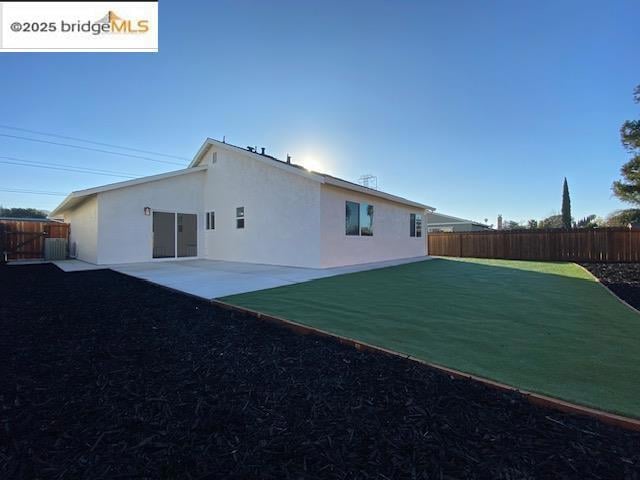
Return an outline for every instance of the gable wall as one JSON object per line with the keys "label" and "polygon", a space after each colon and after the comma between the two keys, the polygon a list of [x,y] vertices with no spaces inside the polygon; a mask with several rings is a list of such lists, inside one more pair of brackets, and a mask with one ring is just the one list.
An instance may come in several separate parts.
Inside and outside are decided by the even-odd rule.
{"label": "gable wall", "polygon": [[146,216],[143,209],[147,206],[156,211],[187,213],[195,213],[198,217],[198,257],[204,256],[204,231],[202,227],[203,215],[203,193],[205,172],[201,171],[100,193],[98,195],[98,220],[99,224],[98,235],[99,246],[97,264],[144,262],[152,260],[153,235],[152,228],[152,215]]}
{"label": "gable wall", "polygon": [[[204,196],[205,211],[215,211],[215,229],[205,231],[206,254],[207,258],[218,260],[310,267],[320,267],[320,183],[269,164],[268,158],[263,162],[238,153],[212,147],[206,155],[201,164],[208,163]],[[245,207],[245,229],[236,229],[236,207]],[[213,152],[216,152],[216,162],[211,164]]]}

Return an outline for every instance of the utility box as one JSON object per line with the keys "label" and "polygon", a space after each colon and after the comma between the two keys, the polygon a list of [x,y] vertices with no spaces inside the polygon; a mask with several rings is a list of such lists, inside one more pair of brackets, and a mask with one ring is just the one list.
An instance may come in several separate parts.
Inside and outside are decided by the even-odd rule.
{"label": "utility box", "polygon": [[63,238],[46,238],[44,244],[44,260],[62,260],[66,259],[67,253],[67,239]]}

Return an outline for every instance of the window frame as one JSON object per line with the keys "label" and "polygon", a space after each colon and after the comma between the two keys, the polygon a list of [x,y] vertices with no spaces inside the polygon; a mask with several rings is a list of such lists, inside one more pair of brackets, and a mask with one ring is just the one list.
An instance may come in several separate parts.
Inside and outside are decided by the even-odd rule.
{"label": "window frame", "polygon": [[[374,225],[375,205],[367,202],[358,202],[350,200],[345,200],[345,237],[360,237],[369,238],[374,236]],[[363,233],[363,207],[367,212],[370,207],[371,211],[370,234]],[[348,221],[348,212],[355,212],[357,216],[357,225],[351,225],[353,231],[350,233],[348,229],[349,226]],[[352,207],[350,208],[350,203]]]}
{"label": "window frame", "polygon": [[423,236],[424,225],[423,220],[423,214],[410,213],[410,238],[422,238]]}
{"label": "window frame", "polygon": [[[375,209],[373,204],[367,203],[360,203],[359,212],[359,233],[361,237],[374,237],[374,219]],[[370,227],[370,233],[363,233],[364,226],[362,221],[363,217],[363,209],[365,212],[365,217],[368,216],[368,210],[371,209],[371,213],[370,218],[371,218]]]}
{"label": "window frame", "polygon": [[244,229],[245,227],[245,208],[246,207],[242,206],[240,207],[236,207],[236,229]]}
{"label": "window frame", "polygon": [[215,230],[215,211],[209,211],[205,213],[205,224],[206,222],[205,229],[208,230]]}
{"label": "window frame", "polygon": [[[360,237],[360,203],[348,200],[345,200],[345,236],[350,237]],[[357,225],[354,229],[356,233],[350,233],[348,219],[349,218],[348,214],[354,211],[356,212],[356,221]],[[350,205],[353,206],[355,205],[355,209],[349,209]],[[352,224],[351,227],[355,227]]]}

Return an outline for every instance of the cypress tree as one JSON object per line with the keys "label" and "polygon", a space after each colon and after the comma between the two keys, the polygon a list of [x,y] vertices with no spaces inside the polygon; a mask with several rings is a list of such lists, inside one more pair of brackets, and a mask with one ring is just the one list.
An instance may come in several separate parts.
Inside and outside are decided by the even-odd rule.
{"label": "cypress tree", "polygon": [[563,227],[566,228],[571,228],[572,224],[571,209],[571,204],[568,185],[566,177],[565,176],[563,185],[562,208],[561,210]]}

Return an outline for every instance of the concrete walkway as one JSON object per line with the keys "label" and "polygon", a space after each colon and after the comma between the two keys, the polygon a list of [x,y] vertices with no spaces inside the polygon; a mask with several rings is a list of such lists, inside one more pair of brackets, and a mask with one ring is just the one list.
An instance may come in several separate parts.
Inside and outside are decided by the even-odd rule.
{"label": "concrete walkway", "polygon": [[107,266],[113,270],[207,299],[212,299],[234,294],[244,293],[287,285],[338,275],[427,260],[428,256],[327,269],[301,268],[207,260],[202,259],[113,265]]}

